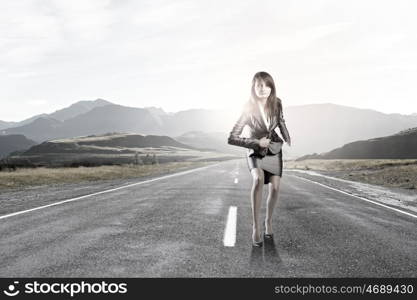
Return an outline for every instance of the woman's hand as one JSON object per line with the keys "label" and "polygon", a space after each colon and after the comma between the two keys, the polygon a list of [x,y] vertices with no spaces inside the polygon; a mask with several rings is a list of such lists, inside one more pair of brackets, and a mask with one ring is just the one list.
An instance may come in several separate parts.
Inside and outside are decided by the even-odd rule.
{"label": "woman's hand", "polygon": [[265,148],[267,148],[269,145],[271,140],[265,137],[264,137],[260,139],[259,142],[260,147]]}

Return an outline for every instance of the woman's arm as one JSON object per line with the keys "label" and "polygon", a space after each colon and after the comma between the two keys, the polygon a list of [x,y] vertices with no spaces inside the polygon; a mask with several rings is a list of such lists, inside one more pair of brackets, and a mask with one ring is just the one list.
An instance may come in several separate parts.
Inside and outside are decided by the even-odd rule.
{"label": "woman's arm", "polygon": [[278,126],[280,129],[282,135],[285,141],[290,145],[291,145],[291,139],[287,128],[285,122],[285,118],[284,120],[282,105],[281,108],[279,116],[278,125]]}
{"label": "woman's arm", "polygon": [[248,122],[249,115],[248,114],[246,110],[244,110],[239,118],[235,124],[232,130],[229,135],[228,140],[228,144],[234,145],[252,149],[259,150],[260,145],[259,144],[259,140],[254,138],[249,138],[239,137],[242,132],[244,127]]}

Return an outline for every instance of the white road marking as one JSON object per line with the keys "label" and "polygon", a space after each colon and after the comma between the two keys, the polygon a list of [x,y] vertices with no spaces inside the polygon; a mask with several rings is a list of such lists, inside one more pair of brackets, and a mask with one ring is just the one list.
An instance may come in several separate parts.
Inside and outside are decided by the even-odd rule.
{"label": "white road marking", "polygon": [[226,226],[225,229],[223,242],[225,247],[234,247],[236,242],[236,231],[237,211],[237,207],[235,206],[230,206],[229,209]]}
{"label": "white road marking", "polygon": [[182,175],[202,170],[211,167],[219,165],[220,163],[215,164],[190,170],[180,172],[155,178],[126,185],[119,187],[106,190],[73,198],[45,205],[25,210],[12,213],[6,215],[0,216],[0,220],[8,218],[14,216],[42,209],[58,205],[83,199],[89,197],[98,195],[111,192],[138,185],[149,183],[155,181]]}
{"label": "white road marking", "polygon": [[391,207],[375,201],[362,197],[343,191],[329,186],[321,183],[316,182],[312,180],[307,179],[296,175],[287,175],[290,176],[296,177],[315,184],[319,185],[338,192],[357,198],[364,201],[372,203],[397,212],[407,215],[414,218],[417,218],[417,215],[412,214],[402,210]]}
{"label": "white road marking", "polygon": [[234,183],[237,184],[238,182],[238,178],[235,178]]}

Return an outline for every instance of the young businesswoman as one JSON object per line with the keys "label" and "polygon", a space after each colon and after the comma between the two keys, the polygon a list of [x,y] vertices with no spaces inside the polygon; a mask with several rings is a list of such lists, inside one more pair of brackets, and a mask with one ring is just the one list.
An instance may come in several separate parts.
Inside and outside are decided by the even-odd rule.
{"label": "young businesswoman", "polygon": [[[260,233],[260,229],[258,221],[262,198],[263,185],[268,184],[268,191],[266,210],[266,218],[264,224],[264,230],[263,239],[273,239],[272,226],[272,219],[273,211],[279,196],[279,189],[283,166],[282,155],[282,149],[283,141],[277,133],[279,129],[287,145],[291,145],[291,140],[284,119],[282,102],[276,95],[276,90],[273,78],[267,72],[258,72],[253,76],[250,99],[245,104],[241,115],[231,131],[228,139],[228,143],[234,145],[248,148],[246,158],[248,168],[252,176],[251,200],[253,229],[252,236],[252,245],[260,248],[263,244]],[[240,137],[245,125],[249,125],[249,137]]]}

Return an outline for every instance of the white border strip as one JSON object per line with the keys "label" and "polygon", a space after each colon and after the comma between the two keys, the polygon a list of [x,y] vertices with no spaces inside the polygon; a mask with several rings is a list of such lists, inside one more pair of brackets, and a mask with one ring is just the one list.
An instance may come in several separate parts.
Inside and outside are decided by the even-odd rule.
{"label": "white border strip", "polygon": [[223,242],[225,247],[234,247],[236,242],[236,232],[237,212],[237,207],[235,206],[230,206],[229,209],[225,230]]}
{"label": "white border strip", "polygon": [[89,197],[98,195],[111,192],[122,189],[151,182],[168,178],[179,176],[198,171],[211,167],[219,165],[220,163],[202,167],[190,170],[184,171],[147,180],[126,185],[119,187],[106,190],[73,198],[57,202],[42,206],[37,207],[30,209],[24,210],[1,216],[0,215],[0,220],[8,218],[14,216],[42,209],[58,205],[83,199]]}
{"label": "white border strip", "polygon": [[367,199],[363,197],[358,196],[332,187],[304,178],[296,175],[292,175],[288,174],[288,176],[291,176],[296,177],[315,184],[319,185],[338,192],[357,198],[362,200],[368,202],[378,205],[391,210],[398,212],[417,219],[417,215],[412,214],[399,209],[394,208],[380,203],[372,200]]}

